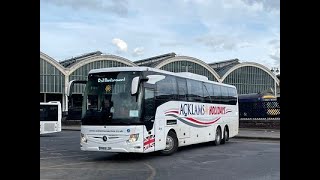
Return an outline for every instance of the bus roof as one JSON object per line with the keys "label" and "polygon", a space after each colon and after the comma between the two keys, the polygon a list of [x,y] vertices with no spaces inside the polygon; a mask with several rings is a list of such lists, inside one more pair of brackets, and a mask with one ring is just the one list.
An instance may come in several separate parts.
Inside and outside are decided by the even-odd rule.
{"label": "bus roof", "polygon": [[[219,84],[224,85],[230,87],[234,87],[235,89],[235,86],[228,84],[226,84],[209,80],[208,79],[206,76],[203,76],[201,75],[188,72],[182,72],[176,73],[158,69],[149,67],[110,67],[112,68],[107,68],[93,69],[89,71],[89,74],[91,74],[105,72],[110,72],[129,71],[150,71],[157,72],[165,74],[172,75],[178,77],[196,80],[215,84]],[[199,77],[202,76],[201,78]],[[192,76],[193,74],[193,78]]]}
{"label": "bus roof", "polygon": [[107,72],[111,72],[126,71],[148,71],[148,69],[152,69],[154,68],[144,67],[111,67],[109,68],[103,68],[97,69],[93,69],[89,71],[89,74],[94,73]]}

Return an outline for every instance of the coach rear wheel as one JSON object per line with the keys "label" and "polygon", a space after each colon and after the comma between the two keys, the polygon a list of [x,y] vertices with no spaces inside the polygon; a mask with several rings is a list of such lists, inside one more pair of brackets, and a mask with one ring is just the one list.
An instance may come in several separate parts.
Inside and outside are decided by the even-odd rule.
{"label": "coach rear wheel", "polygon": [[221,130],[219,126],[216,130],[215,138],[214,142],[214,146],[215,144],[216,146],[220,144],[221,142]]}
{"label": "coach rear wheel", "polygon": [[169,132],[166,138],[166,145],[165,149],[160,152],[164,155],[170,155],[174,153],[176,150],[177,152],[178,146],[178,140],[176,135],[173,131],[169,131]]}
{"label": "coach rear wheel", "polygon": [[229,139],[229,133],[227,129],[228,128],[224,128],[224,137],[221,141],[221,144],[225,144],[227,140],[228,142]]}

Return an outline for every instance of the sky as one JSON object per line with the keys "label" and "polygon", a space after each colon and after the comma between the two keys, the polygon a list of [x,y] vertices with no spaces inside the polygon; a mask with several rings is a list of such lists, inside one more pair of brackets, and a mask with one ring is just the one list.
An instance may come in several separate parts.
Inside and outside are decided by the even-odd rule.
{"label": "sky", "polygon": [[40,51],[59,61],[94,51],[100,51],[105,54],[113,54],[134,61],[173,52],[179,55],[190,56],[209,63],[238,58],[242,62],[254,62],[259,63],[269,68],[276,67],[280,69],[280,0],[160,0],[40,0]]}

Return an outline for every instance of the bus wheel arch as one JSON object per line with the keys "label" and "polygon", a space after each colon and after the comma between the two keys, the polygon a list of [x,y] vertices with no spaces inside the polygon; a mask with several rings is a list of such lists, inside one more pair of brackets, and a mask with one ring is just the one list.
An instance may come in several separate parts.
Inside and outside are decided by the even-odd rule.
{"label": "bus wheel arch", "polygon": [[213,142],[214,145],[216,146],[220,145],[221,141],[222,137],[221,139],[222,134],[221,133],[221,129],[220,125],[218,125],[215,132],[215,140]]}
{"label": "bus wheel arch", "polygon": [[227,140],[228,142],[229,140],[229,129],[228,125],[225,125],[223,133],[223,139],[221,139],[221,144],[225,144]]}
{"label": "bus wheel arch", "polygon": [[160,151],[162,155],[170,155],[177,151],[178,147],[178,140],[177,135],[174,129],[170,129],[167,134],[166,139],[166,148],[164,150]]}

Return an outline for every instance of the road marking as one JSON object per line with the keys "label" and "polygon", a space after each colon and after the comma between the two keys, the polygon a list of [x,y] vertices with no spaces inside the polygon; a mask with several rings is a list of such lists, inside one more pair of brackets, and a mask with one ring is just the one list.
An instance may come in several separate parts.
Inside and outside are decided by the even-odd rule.
{"label": "road marking", "polygon": [[142,163],[145,164],[151,171],[151,175],[146,179],[149,180],[153,180],[156,174],[156,170],[150,165],[146,163]]}
{"label": "road marking", "polygon": [[87,155],[75,155],[71,156],[60,156],[52,157],[40,158],[40,160],[51,159],[59,158],[63,158],[68,157],[66,158],[73,157],[85,156],[89,156]]}
{"label": "road marking", "polygon": [[206,161],[199,163],[201,164],[205,164],[209,163],[218,162],[215,160],[211,161]]}

